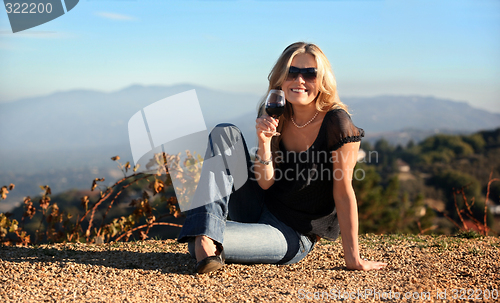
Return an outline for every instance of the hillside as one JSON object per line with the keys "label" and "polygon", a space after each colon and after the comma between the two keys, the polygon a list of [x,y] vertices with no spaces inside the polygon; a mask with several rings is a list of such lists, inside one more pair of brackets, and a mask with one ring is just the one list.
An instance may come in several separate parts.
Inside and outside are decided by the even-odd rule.
{"label": "hillside", "polygon": [[322,240],[304,260],[295,265],[251,265],[229,264],[219,271],[206,275],[192,274],[195,262],[188,254],[186,244],[179,244],[171,240],[118,243],[99,245],[91,245],[70,243],[35,247],[0,247],[0,298],[5,302],[21,301],[26,302],[56,301],[91,302],[261,302],[336,301],[340,296],[366,301],[415,301],[438,302],[437,295],[448,302],[479,301],[497,302],[500,280],[498,274],[500,270],[499,237],[476,238],[391,235],[360,235],[360,250],[363,257],[372,260],[383,260],[389,264],[385,270],[365,272],[346,270],[340,241],[330,242]]}

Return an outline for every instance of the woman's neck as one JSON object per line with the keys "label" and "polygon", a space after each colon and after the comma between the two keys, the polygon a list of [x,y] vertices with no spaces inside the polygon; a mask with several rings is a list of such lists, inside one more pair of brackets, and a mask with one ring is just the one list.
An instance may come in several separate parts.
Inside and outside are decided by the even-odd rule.
{"label": "woman's neck", "polygon": [[315,116],[317,111],[316,107],[315,102],[311,102],[310,104],[306,105],[292,105],[293,109],[293,118],[296,123],[300,125],[307,123],[311,118]]}

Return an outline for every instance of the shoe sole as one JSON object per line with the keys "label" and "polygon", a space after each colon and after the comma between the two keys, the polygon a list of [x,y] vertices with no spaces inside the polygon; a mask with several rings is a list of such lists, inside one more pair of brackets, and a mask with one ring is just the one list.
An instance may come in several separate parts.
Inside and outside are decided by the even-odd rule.
{"label": "shoe sole", "polygon": [[210,262],[201,267],[197,269],[197,271],[199,274],[208,273],[219,269],[223,267],[223,264],[213,261],[215,262]]}

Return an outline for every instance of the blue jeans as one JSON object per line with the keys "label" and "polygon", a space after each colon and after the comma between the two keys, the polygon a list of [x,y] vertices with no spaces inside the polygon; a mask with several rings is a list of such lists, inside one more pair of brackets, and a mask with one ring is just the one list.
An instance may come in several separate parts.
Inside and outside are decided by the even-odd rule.
{"label": "blue jeans", "polygon": [[[184,224],[178,237],[178,242],[188,242],[189,253],[195,258],[194,247],[195,236],[204,235],[223,245],[226,262],[250,264],[260,263],[281,264],[290,264],[298,262],[302,259],[313,249],[316,239],[299,233],[277,219],[266,207],[264,201],[264,191],[258,184],[253,175],[251,167],[253,164],[250,158],[245,141],[240,131],[236,126],[229,124],[220,124],[211,131],[205,160],[211,157],[224,155],[227,149],[236,146],[239,139],[243,144],[243,148],[233,149],[231,153],[245,153],[239,155],[246,159],[247,165],[248,177],[241,187],[230,194],[205,205],[189,210]],[[215,173],[211,167],[210,175],[203,171],[201,176],[216,175],[224,175],[226,179],[225,185],[233,186],[235,172],[231,173],[231,167],[219,167]],[[211,195],[215,192],[223,191],[215,180],[209,184]]]}

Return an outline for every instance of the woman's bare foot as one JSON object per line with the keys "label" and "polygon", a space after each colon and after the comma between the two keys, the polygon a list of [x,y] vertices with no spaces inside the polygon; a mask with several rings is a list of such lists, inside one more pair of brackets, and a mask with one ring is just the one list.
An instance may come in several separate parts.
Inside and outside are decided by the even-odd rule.
{"label": "woman's bare foot", "polygon": [[196,236],[195,241],[195,253],[197,262],[199,262],[204,259],[210,256],[215,256],[216,254],[217,249],[215,244],[213,240],[210,238],[206,236]]}

